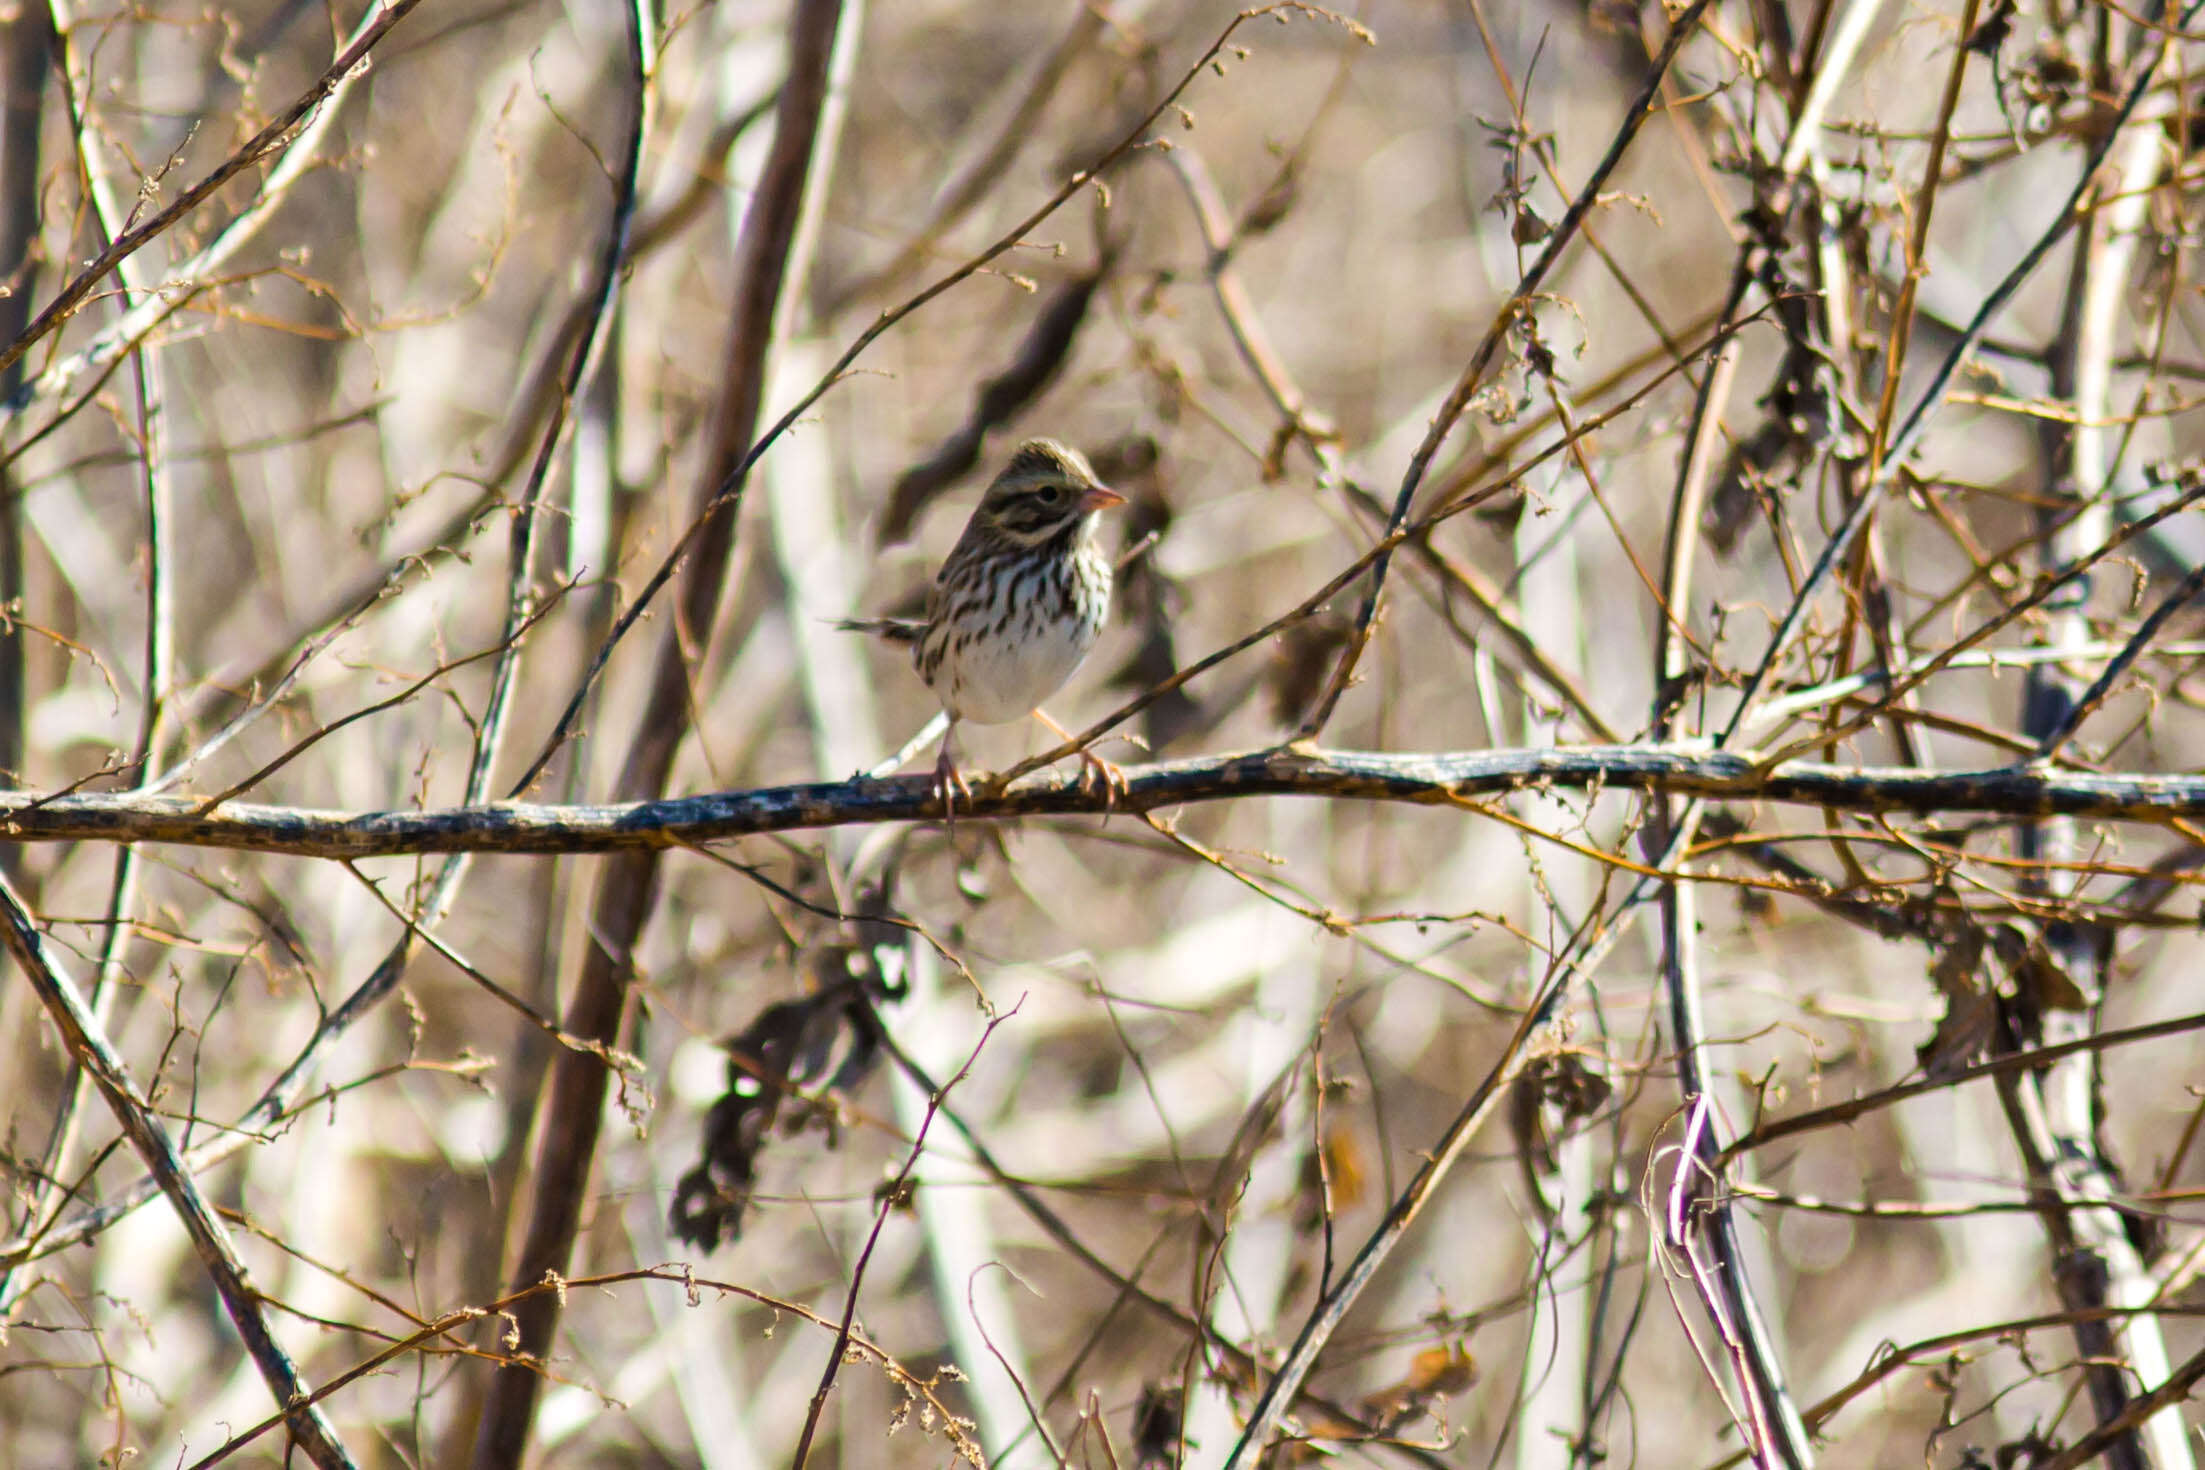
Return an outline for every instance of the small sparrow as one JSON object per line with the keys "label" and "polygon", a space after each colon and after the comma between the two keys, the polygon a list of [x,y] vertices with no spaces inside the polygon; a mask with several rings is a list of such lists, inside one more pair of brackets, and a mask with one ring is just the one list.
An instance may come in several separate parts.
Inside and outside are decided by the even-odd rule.
{"label": "small sparrow", "polygon": [[[1070,736],[1038,706],[1070,679],[1096,641],[1107,619],[1113,582],[1113,565],[1095,542],[1099,514],[1126,501],[1099,481],[1084,455],[1053,439],[1023,441],[984,495],[933,582],[924,621],[893,619],[848,620],[840,626],[912,644],[915,668],[949,715],[934,778],[946,812],[960,792],[969,803],[972,792],[956,768],[951,741],[959,721],[1003,725],[1033,715],[1064,739]],[[1101,778],[1106,791],[1123,784],[1122,774],[1084,748],[1079,753],[1089,775]]]}

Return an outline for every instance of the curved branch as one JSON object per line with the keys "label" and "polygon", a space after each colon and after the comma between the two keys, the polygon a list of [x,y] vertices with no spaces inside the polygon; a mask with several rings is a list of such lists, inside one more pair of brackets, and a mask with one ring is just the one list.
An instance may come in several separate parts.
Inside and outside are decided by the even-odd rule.
{"label": "curved branch", "polygon": [[[2039,767],[1939,770],[1786,762],[1764,770],[1753,755],[1654,745],[1393,753],[1274,748],[1126,767],[1127,785],[1112,804],[1081,786],[1076,772],[1034,775],[1003,790],[960,801],[959,820],[1150,811],[1178,805],[1266,796],[1294,796],[1455,806],[1532,787],[1635,792],[1731,802],[1769,802],[1854,812],[1963,812],[2012,816],[2059,816],[2154,823],[2205,818],[2205,776],[2078,773]],[[233,802],[207,813],[203,797],[0,794],[0,837],[17,842],[96,841],[159,843],[343,860],[439,853],[587,854],[671,848],[764,833],[943,817],[930,776],[871,777],[622,803],[563,805],[506,803],[361,813]]]}

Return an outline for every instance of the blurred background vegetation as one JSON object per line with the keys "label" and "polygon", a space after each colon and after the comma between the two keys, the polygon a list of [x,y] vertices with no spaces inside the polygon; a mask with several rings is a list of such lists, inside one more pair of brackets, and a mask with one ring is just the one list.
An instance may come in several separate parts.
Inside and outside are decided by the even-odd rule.
{"label": "blurred background vegetation", "polygon": [[[504,797],[563,804],[840,779],[889,757],[936,709],[899,653],[834,631],[833,618],[910,610],[1011,442],[1041,432],[1081,446],[1132,500],[1115,624],[1053,712],[1076,728],[1297,608],[1378,540],[1426,434],[1443,428],[1356,679],[1313,732],[1367,581],[1139,710],[1098,747],[1123,766],[1316,737],[1334,749],[1433,752],[1716,737],[1806,589],[1733,746],[1857,765],[1982,770],[2026,759],[2115,655],[2148,632],[2060,753],[2081,769],[2180,773],[2205,764],[2184,573],[2200,562],[2199,46],[2189,13],[2059,1],[1734,0],[1706,7],[1404,0],[1252,17],[1204,0],[618,5],[500,1],[77,5],[1,9],[0,342],[23,344],[0,383],[0,766],[22,792],[159,790],[358,813]],[[1154,813],[795,832],[659,857],[313,860],[187,846],[25,845],[0,862],[224,1217],[277,1335],[315,1386],[408,1343],[322,1405],[358,1465],[849,1464],[1223,1464],[1262,1382],[1493,1068],[1520,1068],[1318,1358],[1274,1463],[1697,1467],[1758,1453],[1843,1466],[2047,1465],[2110,1418],[2113,1464],[2187,1466],[2181,1418],[2132,1408],[2197,1352],[2199,1052],[2183,1031],[2101,1051],[2094,1037],[2198,1011],[2194,829],[1730,804],[1663,860],[1681,811],[1625,791],[1542,790],[1454,808],[1257,798]],[[279,1463],[283,1433],[230,1443],[277,1409],[166,1200],[123,1212],[143,1169],[26,985],[0,984],[0,1458],[17,1465]],[[1681,1152],[1825,1105],[1924,1080],[1917,1096],[1723,1160]],[[335,91],[192,208],[161,216],[326,78]],[[968,767],[997,770],[1050,745],[1012,726],[965,739]],[[1697,1006],[1704,1104],[1680,1103],[1674,1004]],[[672,553],[689,557],[590,683],[590,662]],[[1580,217],[1574,200],[1650,85],[1654,104]],[[2067,1040],[2067,1062],[1954,1081],[1989,1057]],[[1008,238],[1011,244],[837,363],[865,331]],[[1746,1283],[1769,1330],[1760,1350],[1723,1325]],[[540,1278],[606,1279],[461,1322]],[[1554,980],[1570,983],[1528,1052],[1517,1023]],[[2054,248],[2008,302],[1993,289],[2048,232]],[[363,68],[328,73],[360,27],[385,23]],[[94,260],[80,310],[25,333]],[[823,90],[783,83],[809,34]],[[1690,874],[1659,917],[1645,870]],[[823,385],[745,474],[742,452]],[[160,220],[117,271],[102,248]]]}

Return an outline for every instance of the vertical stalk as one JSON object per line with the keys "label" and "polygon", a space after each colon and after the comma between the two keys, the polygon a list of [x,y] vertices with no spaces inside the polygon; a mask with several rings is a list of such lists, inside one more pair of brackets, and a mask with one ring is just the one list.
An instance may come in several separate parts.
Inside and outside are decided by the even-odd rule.
{"label": "vertical stalk", "polygon": [[[663,795],[690,721],[690,675],[684,637],[703,643],[714,623],[734,547],[735,523],[767,384],[777,330],[786,326],[782,295],[809,267],[794,249],[807,190],[825,187],[835,140],[822,129],[842,8],[839,0],[797,0],[788,28],[789,68],[777,108],[775,133],[736,251],[733,313],[711,443],[691,498],[692,517],[703,522],[682,577],[674,627],[661,642],[649,694],[619,787],[623,800]],[[568,1049],[556,1054],[548,1077],[532,1188],[514,1204],[527,1217],[512,1279],[527,1286],[568,1270],[602,1123],[608,1070],[596,1054]],[[618,1040],[627,997],[633,947],[655,902],[660,857],[654,850],[607,860],[591,905],[590,943],[562,1021],[568,1034],[609,1045]],[[492,1377],[478,1428],[472,1463],[480,1470],[518,1466],[524,1458],[541,1378],[533,1368],[516,1366]],[[520,1353],[539,1358],[550,1355],[561,1309],[557,1293],[544,1293],[517,1306],[513,1331]]]}
{"label": "vertical stalk", "polygon": [[[130,353],[137,436],[139,488],[144,506],[147,551],[140,723],[129,766],[133,779],[148,784],[160,775],[161,741],[174,679],[174,508],[166,445],[168,420],[157,348],[141,342]],[[91,72],[74,45],[72,14],[64,0],[51,0],[47,10],[51,36],[61,50],[63,93],[69,105],[79,178],[104,250],[126,226],[122,204],[84,103],[91,90]],[[104,1027],[110,1018],[117,977],[122,974],[137,896],[140,860],[135,846],[117,847],[103,920],[100,953],[88,996],[93,1017]],[[35,1178],[29,1218],[37,1222],[59,1200],[89,1079],[75,1067],[62,1093]],[[141,256],[118,261],[116,272],[124,308],[152,297]],[[21,543],[15,498],[10,496],[7,513],[12,532],[1,539],[0,562],[11,560],[16,587],[20,585]],[[0,1313],[6,1310],[19,1283],[0,1271]],[[15,663],[17,710],[21,705],[19,650]]]}
{"label": "vertical stalk", "polygon": [[[41,213],[38,191],[41,121],[55,33],[44,5],[26,2],[0,11],[0,289],[0,340],[13,340],[29,324]],[[0,781],[16,787],[24,783],[26,703],[24,644],[20,630],[10,621],[0,623]],[[22,492],[10,465],[0,466],[0,609],[14,609],[24,596]],[[0,874],[20,884],[22,873],[22,848],[11,844],[0,848]],[[0,402],[12,397],[22,382],[21,363],[0,371]]]}
{"label": "vertical stalk", "polygon": [[[2031,1075],[2001,1078],[1999,1093],[2033,1183],[2055,1199],[2043,1216],[2054,1258],[2055,1285],[2063,1304],[2080,1315],[2075,1331],[2090,1398],[2101,1424],[2125,1412],[2140,1381],[2146,1391],[2167,1381],[2170,1361],[2157,1318],[2144,1312],[2126,1323],[2095,1314],[2108,1307],[2142,1308],[2157,1290],[2111,1199],[2123,1190],[2117,1171],[2097,1143],[2098,1055],[2088,1050]],[[2103,183],[2103,206],[2088,212],[2070,276],[2067,310],[2051,361],[2054,396],[2074,404],[2073,426],[2047,420],[2042,434],[2046,464],[2059,492],[2039,511],[2045,569],[2069,565],[2098,551],[2114,532],[2110,374],[2138,237],[2161,172],[2166,96],[2147,97],[2114,144]],[[2086,1001],[2083,1009],[2009,1008],[2010,1045],[2027,1048],[2081,1039],[2096,1028],[2113,954],[2108,936],[2077,922],[2045,924],[2042,936]],[[2026,823],[2018,834],[2022,854],[2048,864],[2033,887],[2055,901],[2073,898],[2089,856],[2072,818]],[[2169,1407],[2111,1442],[2104,1459],[2119,1470],[2189,1470],[2195,1462],[2179,1411]],[[2033,664],[2024,687],[2024,735],[2039,740],[2067,727],[2086,679],[2064,665]],[[2088,619],[2089,578],[2075,578],[2040,625],[2039,644],[2053,650],[2076,650],[2094,638]],[[2165,50],[2165,42],[2146,35],[2139,55]],[[2057,865],[2069,863],[2077,876],[2055,876]]]}
{"label": "vertical stalk", "polygon": [[[1695,1265],[1704,1304],[1728,1348],[1747,1416],[1745,1428],[1758,1463],[1799,1470],[1814,1463],[1813,1449],[1783,1373],[1780,1355],[1751,1278],[1743,1241],[1722,1175],[1720,1126],[1714,1122],[1702,1050],[1704,1036],[1695,885],[1663,881],[1654,896],[1659,908],[1658,969],[1668,1011],[1683,1115],[1692,1120],[1691,1141],[1678,1163],[1690,1208],[1671,1224],[1688,1232],[1682,1244]],[[1736,348],[1726,345],[1702,386],[1670,513],[1661,608],[1657,608],[1651,738],[1667,741],[1674,733],[1673,709],[1666,693],[1691,667],[1682,627],[1691,603],[1701,511],[1716,458],[1722,417],[1735,376]],[[1656,868],[1680,862],[1698,826],[1701,805],[1654,798],[1642,848]],[[1742,258],[1723,316],[1735,316],[1751,278]]]}
{"label": "vertical stalk", "polygon": [[[29,322],[41,213],[38,195],[40,128],[54,37],[49,15],[42,5],[27,2],[0,13],[0,340],[12,340]],[[27,686],[24,635],[13,617],[0,617],[0,786],[27,786]],[[12,461],[0,461],[0,614],[21,608],[24,600],[24,499]],[[20,1234],[39,1229],[52,1206],[51,1171],[44,1171],[13,1220],[21,1220]],[[36,898],[27,878],[21,844],[0,844],[0,879]],[[0,1266],[0,1324],[20,1291],[12,1271]],[[12,396],[22,381],[21,363],[0,371],[0,402]],[[57,1116],[46,1155],[66,1132],[65,1114]],[[74,1082],[65,1087],[64,1097],[74,1099],[81,1089]]]}
{"label": "vertical stalk", "polygon": [[[1595,1131],[1571,1110],[1532,1102],[1544,1124],[1545,1156],[1532,1155],[1531,1184],[1535,1194],[1535,1265],[1526,1333],[1522,1409],[1515,1431],[1514,1465],[1522,1470],[1577,1463],[1592,1441],[1591,1402],[1592,1350],[1601,1295],[1589,1288],[1567,1299],[1554,1283],[1568,1261],[1593,1257],[1595,1241],[1613,1215],[1597,1199],[1601,1185]],[[1519,516],[1514,535],[1523,623],[1541,630],[1543,646],[1557,666],[1575,678],[1586,674],[1587,628],[1575,530],[1563,530],[1541,554],[1546,528],[1532,515]],[[1525,903],[1534,922],[1545,912],[1556,931],[1567,933],[1598,899],[1583,867],[1567,862],[1543,871],[1527,866]],[[1547,717],[1528,699],[1523,704],[1521,739],[1528,747],[1555,746],[1567,736],[1568,716]],[[1543,793],[1525,797],[1526,816],[1544,826],[1563,826],[1575,817],[1563,803]],[[1588,1046],[1579,1061],[1605,1077],[1602,1059]],[[1519,1138],[1519,1149],[1535,1150],[1540,1139]]]}

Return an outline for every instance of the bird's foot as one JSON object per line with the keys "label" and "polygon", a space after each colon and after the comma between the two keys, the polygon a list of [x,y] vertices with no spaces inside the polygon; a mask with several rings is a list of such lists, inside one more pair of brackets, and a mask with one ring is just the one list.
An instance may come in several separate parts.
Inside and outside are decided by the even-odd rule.
{"label": "bird's foot", "polygon": [[941,804],[945,822],[953,823],[957,799],[961,795],[968,808],[974,799],[971,788],[957,768],[949,752],[946,748],[938,759],[934,774],[934,793]]}
{"label": "bird's foot", "polygon": [[1080,786],[1083,791],[1099,796],[1106,809],[1113,808],[1130,796],[1129,779],[1123,769],[1085,747],[1081,747],[1077,752],[1082,764]]}
{"label": "bird's foot", "polygon": [[[1080,787],[1083,792],[1100,795],[1106,811],[1130,795],[1128,777],[1122,769],[1103,758],[1088,746],[1077,743],[1077,738],[1043,709],[1035,708],[1033,716],[1061,740],[1072,745],[1082,764]],[[1143,751],[1147,750],[1146,742],[1128,732],[1120,732],[1119,737]]]}

